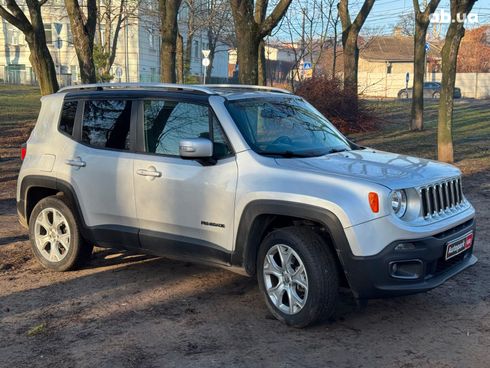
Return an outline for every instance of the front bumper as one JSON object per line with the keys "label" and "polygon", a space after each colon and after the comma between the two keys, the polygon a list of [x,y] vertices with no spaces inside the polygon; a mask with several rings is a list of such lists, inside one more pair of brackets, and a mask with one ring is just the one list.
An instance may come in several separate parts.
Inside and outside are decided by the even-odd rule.
{"label": "front bumper", "polygon": [[[475,264],[478,260],[473,254],[474,236],[472,246],[462,253],[446,261],[444,257],[445,247],[448,242],[463,236],[471,231],[475,232],[475,219],[470,219],[462,224],[435,235],[419,239],[394,241],[390,244],[378,255],[364,257],[350,256],[346,263],[346,275],[352,290],[357,298],[364,299],[394,296],[404,295],[427,291],[436,287],[465,269]],[[422,270],[416,278],[408,279],[397,278],[391,275],[390,268],[393,262],[406,261],[411,260],[420,261]],[[395,248],[401,243],[413,243],[412,249],[399,250]]]}

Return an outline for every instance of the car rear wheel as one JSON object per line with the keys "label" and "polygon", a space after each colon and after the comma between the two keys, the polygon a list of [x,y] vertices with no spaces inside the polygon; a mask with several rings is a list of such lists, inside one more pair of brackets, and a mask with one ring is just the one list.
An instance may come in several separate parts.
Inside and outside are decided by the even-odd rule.
{"label": "car rear wheel", "polygon": [[263,241],[260,248],[258,258],[258,278],[259,286],[264,295],[267,306],[275,317],[289,325],[296,327],[305,327],[323,318],[329,318],[333,314],[338,295],[338,276],[336,264],[328,244],[316,233],[312,230],[307,228],[290,227],[272,231]]}
{"label": "car rear wheel", "polygon": [[441,92],[438,91],[434,92],[432,96],[434,100],[435,99],[440,99],[440,93]]}
{"label": "car rear wheel", "polygon": [[74,215],[69,207],[61,198],[61,196],[52,196],[43,199],[36,204],[31,214],[29,224],[29,232],[32,250],[35,256],[45,268],[56,271],[66,271],[74,268],[89,259],[92,252],[93,247],[84,242],[79,232],[79,228]]}

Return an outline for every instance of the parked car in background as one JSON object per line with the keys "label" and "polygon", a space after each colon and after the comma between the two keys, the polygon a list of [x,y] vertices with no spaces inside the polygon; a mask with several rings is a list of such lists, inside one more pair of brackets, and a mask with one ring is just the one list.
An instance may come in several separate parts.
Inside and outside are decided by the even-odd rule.
{"label": "parked car in background", "polygon": [[[423,93],[424,98],[430,98],[439,99],[440,97],[441,84],[438,82],[424,82]],[[405,99],[412,98],[413,94],[413,88],[404,89],[398,91],[398,99]],[[462,97],[460,88],[455,87],[454,92],[454,98],[460,98]]]}

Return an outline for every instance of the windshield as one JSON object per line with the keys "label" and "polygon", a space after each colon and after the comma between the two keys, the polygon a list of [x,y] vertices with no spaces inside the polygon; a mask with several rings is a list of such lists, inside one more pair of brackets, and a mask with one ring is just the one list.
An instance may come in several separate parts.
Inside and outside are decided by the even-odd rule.
{"label": "windshield", "polygon": [[328,120],[305,101],[297,97],[290,97],[251,99],[229,101],[227,105],[229,111],[246,141],[255,152],[265,155],[288,157],[307,157],[324,155],[329,153],[345,151],[351,149],[349,142]]}

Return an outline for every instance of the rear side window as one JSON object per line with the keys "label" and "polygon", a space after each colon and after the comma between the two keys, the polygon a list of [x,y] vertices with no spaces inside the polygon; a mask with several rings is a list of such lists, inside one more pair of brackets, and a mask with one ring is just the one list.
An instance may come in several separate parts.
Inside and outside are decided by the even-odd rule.
{"label": "rear side window", "polygon": [[128,150],[130,145],[130,128],[131,106],[131,101],[119,100],[96,100],[94,101],[86,101],[84,109],[82,125],[82,142],[96,147],[116,149]]}
{"label": "rear side window", "polygon": [[73,133],[74,124],[78,102],[76,101],[67,101],[63,105],[60,122],[59,126],[59,130],[71,136]]}

